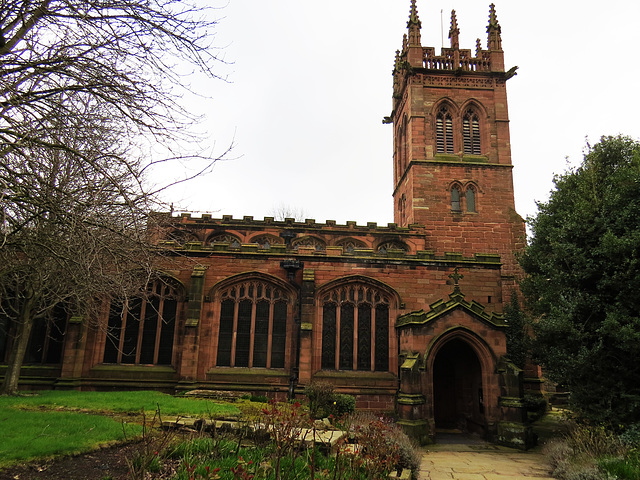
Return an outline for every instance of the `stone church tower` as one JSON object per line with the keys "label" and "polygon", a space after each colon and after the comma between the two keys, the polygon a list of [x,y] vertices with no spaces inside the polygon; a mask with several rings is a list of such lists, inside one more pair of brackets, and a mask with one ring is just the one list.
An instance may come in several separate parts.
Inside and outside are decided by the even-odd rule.
{"label": "stone church tower", "polygon": [[[399,227],[412,228],[415,224],[424,227],[426,247],[438,257],[478,256],[478,252],[499,258],[501,295],[496,299],[489,295],[480,300],[485,307],[497,302],[501,311],[516,291],[520,271],[514,254],[523,248],[525,239],[524,222],[515,210],[506,86],[517,67],[505,71],[500,28],[494,5],[490,5],[487,48],[477,39],[475,51],[460,48],[456,12],[452,10],[449,34],[450,46],[437,54],[435,49],[421,44],[421,25],[415,0],[411,0],[409,19],[401,50],[397,51],[393,75],[393,112],[385,121],[394,127],[394,218]],[[531,445],[532,439],[522,408],[523,374],[504,355],[497,363],[489,360],[497,355],[496,347],[504,341],[500,330],[506,326],[502,319],[479,318],[468,305],[463,308],[465,294],[473,293],[477,299],[484,285],[460,285],[457,269],[450,277],[455,286],[447,302],[430,304],[430,312],[414,312],[400,316],[397,323],[401,352],[400,383],[397,404],[401,424],[418,438],[425,433],[433,437],[437,428],[459,428],[463,417],[464,430],[482,424],[481,432],[511,446]],[[537,372],[532,370],[530,381],[537,382]],[[483,339],[477,333],[485,331]]]}
{"label": "stone church tower", "polygon": [[[412,0],[408,29],[403,41],[402,50],[397,52],[394,68],[393,111],[388,121],[394,124],[394,221],[401,227],[417,224],[425,225],[429,244],[437,253],[460,252],[465,256],[480,252],[500,254],[503,264],[503,275],[509,277],[518,273],[513,253],[522,247],[525,236],[524,224],[520,216],[515,212],[506,86],[506,81],[515,74],[515,68],[505,71],[500,28],[493,3],[490,8],[487,49],[482,48],[480,38],[476,43],[475,54],[459,45],[459,30],[455,11],[452,12],[449,34],[450,46],[437,55],[435,48],[421,46],[421,25],[415,0]],[[516,283],[509,281],[503,285],[504,300],[508,299]]]}

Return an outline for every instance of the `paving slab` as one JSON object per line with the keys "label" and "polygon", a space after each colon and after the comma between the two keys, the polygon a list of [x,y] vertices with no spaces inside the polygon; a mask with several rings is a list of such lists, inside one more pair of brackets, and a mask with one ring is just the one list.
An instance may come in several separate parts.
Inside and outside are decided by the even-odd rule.
{"label": "paving slab", "polygon": [[444,441],[424,448],[419,477],[420,480],[553,480],[551,469],[544,456],[537,451],[524,452],[483,442],[475,437],[462,437],[456,438],[445,437]]}

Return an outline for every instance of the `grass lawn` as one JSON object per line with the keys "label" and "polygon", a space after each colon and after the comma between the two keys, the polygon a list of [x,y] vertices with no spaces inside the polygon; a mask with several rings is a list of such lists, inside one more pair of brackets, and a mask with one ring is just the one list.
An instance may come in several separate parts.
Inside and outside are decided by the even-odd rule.
{"label": "grass lawn", "polygon": [[2,435],[0,442],[0,467],[37,458],[44,458],[62,454],[73,454],[91,450],[103,445],[119,442],[137,435],[141,432],[141,426],[134,421],[134,417],[123,425],[122,415],[139,415],[143,410],[148,417],[152,417],[158,407],[161,413],[167,415],[215,416],[238,413],[234,405],[218,404],[209,400],[175,397],[151,391],[116,392],[43,391],[33,394],[11,397],[0,397],[0,431]]}

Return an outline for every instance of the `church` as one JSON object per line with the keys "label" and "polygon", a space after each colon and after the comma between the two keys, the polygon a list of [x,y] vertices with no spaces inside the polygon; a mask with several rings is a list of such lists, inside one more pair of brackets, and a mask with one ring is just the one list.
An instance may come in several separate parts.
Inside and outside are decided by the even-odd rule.
{"label": "church", "polygon": [[[522,372],[508,361],[504,307],[517,291],[520,272],[515,255],[525,245],[525,223],[515,211],[506,84],[516,71],[505,69],[500,27],[494,5],[490,5],[486,47],[479,38],[474,50],[460,48],[456,14],[452,11],[449,46],[440,50],[422,45],[420,20],[415,0],[411,1],[407,32],[393,64],[392,111],[384,120],[393,131],[393,184],[394,222],[386,225],[326,222],[264,219],[161,214],[164,226],[158,235],[164,279],[149,286],[146,297],[106,306],[98,329],[73,316],[54,328],[43,324],[35,328],[21,377],[22,388],[151,389],[174,392],[202,389],[253,393],[280,399],[298,395],[312,382],[330,382],[338,392],[354,395],[359,409],[394,413],[407,432],[424,442],[433,441],[437,429],[456,429],[481,433],[486,439],[525,449],[532,442],[522,401],[525,390],[540,392],[540,376],[534,367]],[[0,343],[0,361],[8,350]]]}

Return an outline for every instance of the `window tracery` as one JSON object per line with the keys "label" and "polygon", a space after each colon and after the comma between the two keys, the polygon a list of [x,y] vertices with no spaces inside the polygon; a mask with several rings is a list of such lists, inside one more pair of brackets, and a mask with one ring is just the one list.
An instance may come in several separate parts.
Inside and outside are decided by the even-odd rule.
{"label": "window tracery", "polygon": [[355,239],[349,238],[347,239],[342,239],[336,242],[335,245],[343,247],[343,251],[346,253],[353,253],[357,249],[361,249],[366,248],[365,243]]}
{"label": "window tracery", "polygon": [[306,247],[311,246],[317,251],[324,251],[326,248],[326,244],[321,240],[317,238],[309,236],[297,238],[292,241],[292,246],[295,251],[301,246],[305,246]]}
{"label": "window tracery", "polygon": [[389,317],[390,299],[387,294],[372,286],[358,283],[340,286],[322,296],[322,344],[321,365],[322,369],[337,370],[387,371],[389,367]]}
{"label": "window tracery", "polygon": [[[58,304],[44,315],[34,318],[23,362],[24,365],[39,364],[57,365],[61,363],[65,332],[70,313],[64,304]],[[15,312],[15,302],[2,302],[0,309],[0,363],[7,361],[15,338],[17,327]]]}
{"label": "window tracery", "polygon": [[227,243],[232,248],[240,248],[241,242],[239,238],[234,235],[225,233],[223,234],[219,234],[214,236],[210,238],[208,242],[209,244],[220,243]]}
{"label": "window tracery", "polygon": [[121,301],[113,301],[110,308],[105,347],[103,359],[104,363],[131,364],[147,364],[168,365],[172,364],[174,335],[178,303],[177,291],[163,280],[156,280],[149,284],[144,294]]}
{"label": "window tracery", "polygon": [[192,232],[185,230],[174,230],[167,235],[167,240],[176,242],[180,244],[183,244],[187,242],[194,242],[200,241],[197,236],[197,235]]}
{"label": "window tracery", "polygon": [[479,117],[474,109],[470,108],[465,113],[463,117],[463,136],[464,154],[481,155],[481,147],[480,130]]}
{"label": "window tracery", "polygon": [[284,243],[283,239],[274,235],[264,234],[252,238],[251,243],[257,243],[261,248],[265,249],[269,249],[273,245],[280,244]]}
{"label": "window tracery", "polygon": [[454,154],[453,128],[453,119],[448,107],[444,104],[439,110],[436,116],[436,153],[445,153]]}
{"label": "window tracery", "polygon": [[386,254],[390,250],[399,250],[407,252],[409,250],[408,246],[404,243],[396,240],[387,241],[380,244],[377,248],[378,253],[382,254]]}
{"label": "window tracery", "polygon": [[221,366],[279,368],[284,368],[288,310],[291,300],[286,292],[278,287],[263,280],[250,280],[229,286],[220,293],[221,304],[216,365]]}

